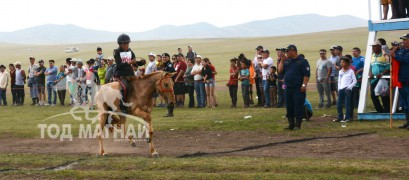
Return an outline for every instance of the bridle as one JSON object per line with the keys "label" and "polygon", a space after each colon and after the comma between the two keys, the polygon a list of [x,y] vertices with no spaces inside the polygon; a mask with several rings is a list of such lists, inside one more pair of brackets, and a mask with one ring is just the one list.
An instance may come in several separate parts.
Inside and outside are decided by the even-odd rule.
{"label": "bridle", "polygon": [[168,92],[173,93],[174,91],[173,87],[171,87],[168,89],[167,90],[164,86],[163,88],[162,81],[165,79],[172,78],[170,77],[165,77],[167,76],[163,77],[158,81],[157,81],[156,85],[159,85],[159,89],[158,90],[162,93],[166,93]]}

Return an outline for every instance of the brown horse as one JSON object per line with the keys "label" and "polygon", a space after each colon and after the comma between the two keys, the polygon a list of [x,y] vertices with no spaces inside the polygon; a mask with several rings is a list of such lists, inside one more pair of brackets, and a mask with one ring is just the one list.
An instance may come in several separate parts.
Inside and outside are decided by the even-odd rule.
{"label": "brown horse", "polygon": [[[174,83],[172,79],[173,73],[169,73],[158,71],[140,78],[132,77],[129,82],[126,101],[130,104],[123,103],[130,108],[128,112],[129,115],[141,117],[145,122],[150,135],[146,134],[145,138],[147,138],[149,145],[151,156],[158,157],[158,153],[155,151],[152,139],[154,130],[152,124],[151,112],[153,107],[152,100],[152,96],[156,91],[162,96],[167,103],[175,103],[173,88]],[[121,85],[117,82],[113,82],[102,86],[96,95],[96,100],[99,112],[100,119],[99,122],[100,127],[98,135],[100,150],[100,155],[105,155],[102,140],[103,130],[109,117],[112,117],[112,124],[118,125],[117,127],[126,125],[126,117],[115,115],[111,116],[113,111],[121,114],[120,111],[119,104],[122,98],[120,91]],[[130,144],[135,146],[135,142],[132,140],[133,136],[128,136]],[[122,129],[126,132],[126,127]],[[111,132],[114,128],[110,128]]]}

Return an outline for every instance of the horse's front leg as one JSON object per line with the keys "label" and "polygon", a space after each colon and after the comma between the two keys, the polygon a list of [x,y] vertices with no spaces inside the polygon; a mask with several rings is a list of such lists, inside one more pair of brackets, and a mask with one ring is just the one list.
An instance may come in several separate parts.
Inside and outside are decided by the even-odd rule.
{"label": "horse's front leg", "polygon": [[148,121],[149,131],[149,145],[151,156],[155,158],[159,158],[159,154],[156,151],[153,144],[153,134],[154,132],[151,120]]}

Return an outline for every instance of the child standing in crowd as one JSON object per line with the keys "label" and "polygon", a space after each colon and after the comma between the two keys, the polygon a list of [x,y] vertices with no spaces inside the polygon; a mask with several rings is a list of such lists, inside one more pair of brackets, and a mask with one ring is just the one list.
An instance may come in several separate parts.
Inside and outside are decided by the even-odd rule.
{"label": "child standing in crowd", "polygon": [[104,56],[102,52],[102,48],[101,47],[97,47],[97,53],[96,60],[95,64],[94,69],[98,69],[101,65],[101,63],[103,60]]}
{"label": "child standing in crowd", "polygon": [[67,78],[66,80],[65,70],[66,66],[65,65],[61,65],[59,70],[59,74],[58,72],[56,80],[54,83],[54,91],[56,91],[58,96],[59,101],[61,106],[64,106],[64,104],[66,93],[66,84]]}
{"label": "child standing in crowd", "polygon": [[[94,94],[96,86],[96,79],[97,79],[94,72],[95,71],[92,66],[92,62],[91,60],[86,62],[87,63],[87,67],[85,69],[85,83],[86,85],[84,97],[85,98],[85,102],[89,104],[91,110],[93,110],[94,98]],[[88,93],[89,95],[91,100],[88,99]]]}
{"label": "child standing in crowd", "polygon": [[236,108],[237,103],[237,99],[238,81],[239,68],[237,65],[237,60],[239,59],[231,59],[230,62],[230,71],[229,69],[230,76],[229,81],[226,85],[228,86],[232,104],[231,107],[232,108]]}
{"label": "child standing in crowd", "polygon": [[250,80],[249,82],[250,77],[250,73],[248,67],[248,62],[244,61],[242,61],[241,64],[240,78],[242,89],[242,93],[244,104],[244,108],[248,108],[249,106],[250,101],[249,96],[249,92]]}
{"label": "child standing in crowd", "polygon": [[269,84],[270,91],[270,95],[271,105],[273,108],[277,106],[277,82],[278,76],[276,74],[276,68],[275,66],[271,66],[268,75],[267,79]]}
{"label": "child standing in crowd", "polygon": [[[338,101],[337,105],[338,113],[338,119],[334,120],[336,122],[349,122],[350,120],[351,105],[351,101],[352,89],[355,85],[357,81],[356,78],[354,71],[350,68],[351,60],[347,57],[342,57],[341,60],[341,68],[343,68],[339,71],[338,84]],[[343,108],[342,110],[344,103],[346,111],[345,115],[344,119]]]}
{"label": "child standing in crowd", "polygon": [[97,73],[99,78],[100,84],[100,85],[104,85],[105,83],[106,70],[107,70],[106,68],[107,60],[103,59],[105,60],[102,60],[100,66],[97,71],[99,73]]}

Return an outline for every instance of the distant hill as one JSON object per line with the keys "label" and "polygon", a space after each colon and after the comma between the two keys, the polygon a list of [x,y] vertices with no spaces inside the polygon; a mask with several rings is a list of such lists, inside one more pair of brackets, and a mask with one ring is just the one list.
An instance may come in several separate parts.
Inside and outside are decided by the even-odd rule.
{"label": "distant hill", "polygon": [[[254,21],[242,24],[220,28],[205,22],[187,25],[178,26],[168,25],[163,26],[144,32],[127,32],[133,40],[156,40],[173,39],[196,38],[217,38],[240,37],[255,37],[278,36],[335,30],[367,26],[366,20],[347,15],[332,17],[323,16],[315,14],[300,15],[283,17],[265,20]],[[79,44],[84,43],[107,42],[115,41],[116,37],[121,33],[87,29],[72,24],[66,25],[58,25],[48,24],[11,32],[6,32],[0,33],[0,42],[16,43],[21,44]]]}

